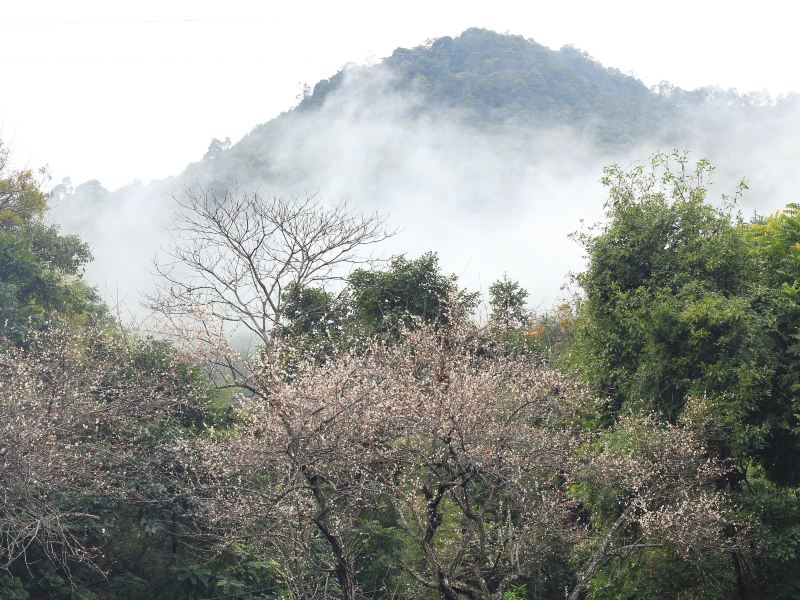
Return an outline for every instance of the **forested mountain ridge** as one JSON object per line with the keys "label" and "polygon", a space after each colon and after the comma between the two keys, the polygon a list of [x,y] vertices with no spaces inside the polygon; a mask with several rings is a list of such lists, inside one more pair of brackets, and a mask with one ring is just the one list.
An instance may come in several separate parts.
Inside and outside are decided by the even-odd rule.
{"label": "forested mountain ridge", "polygon": [[[399,48],[375,65],[346,65],[336,74],[305,88],[296,107],[257,127],[236,144],[213,140],[202,161],[191,164],[182,175],[183,181],[226,187],[251,181],[271,183],[304,181],[307,166],[295,157],[287,161],[285,145],[295,152],[303,137],[318,136],[341,119],[373,122],[402,120],[404,125],[444,122],[492,136],[514,139],[522,151],[532,157],[543,149],[531,147],[528,140],[556,133],[556,139],[572,146],[587,145],[594,154],[610,159],[640,145],[665,148],[702,146],[730,131],[731,123],[770,121],[796,111],[797,95],[773,99],[765,92],[745,93],[708,86],[688,92],[665,81],[651,89],[635,77],[599,63],[587,53],[569,45],[555,51],[522,36],[498,33],[473,27],[454,38],[445,36],[411,48]],[[394,143],[385,131],[384,144]]]}
{"label": "forested mountain ridge", "polygon": [[[336,118],[329,107],[343,96],[348,99],[344,109],[368,117],[399,97],[403,98],[402,117],[409,120],[444,119],[490,134],[514,134],[521,129],[534,131],[566,129],[605,151],[631,145],[663,132],[667,123],[675,120],[680,112],[677,101],[649,90],[640,80],[612,68],[606,68],[582,51],[570,46],[555,51],[522,37],[473,28],[454,38],[442,37],[421,46],[396,49],[390,56],[372,66],[347,65],[331,77],[305,89],[303,97],[295,108],[266,123],[257,126],[238,143],[228,147],[213,142],[203,161],[190,165],[184,175],[201,181],[244,181],[256,173],[267,178],[279,176],[269,158],[276,139],[305,134],[296,124],[296,120],[328,111],[324,119]],[[354,86],[358,95],[351,98]]]}
{"label": "forested mountain ridge", "polygon": [[[436,112],[459,110],[464,112],[466,122],[479,127],[496,127],[504,124],[548,126],[569,126],[594,133],[599,141],[616,144],[633,141],[661,127],[663,120],[675,114],[674,103],[650,90],[639,80],[616,69],[604,67],[587,54],[569,45],[555,51],[520,36],[499,34],[485,29],[471,28],[455,38],[443,37],[410,49],[398,48],[380,64],[394,73],[394,89],[414,89],[425,98],[426,109]],[[342,82],[344,71],[340,72],[331,79],[320,81],[298,107],[302,111],[318,107]]]}

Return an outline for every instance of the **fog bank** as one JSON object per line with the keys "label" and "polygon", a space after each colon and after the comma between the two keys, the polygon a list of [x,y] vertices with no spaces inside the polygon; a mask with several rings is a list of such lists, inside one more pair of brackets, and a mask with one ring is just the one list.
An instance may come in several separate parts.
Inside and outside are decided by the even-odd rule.
{"label": "fog bank", "polygon": [[581,250],[567,234],[601,218],[605,193],[599,182],[603,165],[613,161],[626,165],[646,159],[653,151],[679,147],[691,150],[693,159],[708,156],[718,167],[711,198],[732,192],[738,179],[747,177],[751,188],[742,201],[743,214],[771,212],[794,200],[800,177],[795,166],[800,155],[800,111],[791,102],[755,110],[706,106],[692,109],[674,130],[654,131],[651,139],[632,148],[603,149],[571,128],[543,128],[532,122],[486,131],[464,125],[456,110],[447,114],[427,112],[424,99],[412,90],[397,90],[386,68],[348,68],[342,85],[318,109],[286,113],[214,159],[191,165],[183,175],[144,186],[137,184],[97,198],[68,197],[54,206],[48,217],[89,243],[96,258],[87,270],[87,278],[112,304],[122,300],[127,310],[139,314],[140,293],[152,287],[151,260],[168,241],[174,202],[189,187],[238,188],[258,192],[264,197],[313,194],[332,199],[347,198],[357,210],[381,212],[398,232],[382,249],[384,256],[405,254],[413,258],[430,249],[439,253],[444,270],[458,274],[463,286],[485,292],[491,282],[507,273],[529,290],[531,307],[545,309],[565,294],[561,288],[570,272],[582,269]]}

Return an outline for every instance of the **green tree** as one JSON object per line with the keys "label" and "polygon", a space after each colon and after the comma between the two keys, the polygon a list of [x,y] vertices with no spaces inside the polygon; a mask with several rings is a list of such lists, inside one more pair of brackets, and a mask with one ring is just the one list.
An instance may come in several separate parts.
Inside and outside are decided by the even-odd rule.
{"label": "green tree", "polygon": [[585,295],[581,298],[573,354],[590,380],[613,399],[609,416],[613,416],[624,407],[656,412],[673,421],[679,415],[686,395],[728,391],[739,381],[755,388],[764,380],[758,362],[766,350],[748,307],[747,290],[757,271],[739,219],[728,201],[717,207],[706,201],[708,178],[713,169],[707,161],[699,161],[693,170],[685,154],[655,155],[648,167],[639,166],[627,172],[616,165],[605,168],[603,182],[609,189],[605,225],[577,235],[589,258],[588,268],[576,278]]}
{"label": "green tree", "polygon": [[746,231],[757,263],[760,276],[753,291],[753,300],[765,315],[772,354],[772,386],[768,402],[761,407],[760,416],[768,427],[760,455],[772,478],[782,483],[800,486],[800,470],[796,469],[800,461],[800,423],[797,418],[800,413],[800,366],[797,361],[800,354],[800,205],[790,203],[785,209],[753,223]]}
{"label": "green tree", "polygon": [[502,280],[495,281],[489,288],[490,304],[492,309],[491,320],[505,331],[521,328],[527,324],[529,316],[525,308],[525,302],[528,296],[528,291],[521,287],[517,281],[509,280],[505,275]]}
{"label": "green tree", "polygon": [[469,311],[477,304],[477,295],[458,288],[456,275],[444,275],[440,268],[437,253],[429,252],[414,260],[409,260],[402,256],[392,259],[388,270],[368,270],[360,269],[353,272],[348,279],[349,288],[352,295],[352,305],[356,322],[366,333],[397,333],[399,328],[412,326],[415,318],[439,325],[447,325],[451,311]]}
{"label": "green tree", "polygon": [[640,560],[638,569],[611,565],[604,571],[612,585],[594,598],[618,598],[621,588],[641,589],[635,579],[663,598],[685,593],[695,597],[752,597],[765,594],[778,598],[797,597],[800,541],[797,464],[799,456],[797,336],[800,312],[795,302],[798,279],[798,215],[796,206],[750,225],[743,222],[730,197],[712,205],[708,200],[709,177],[713,169],[706,160],[691,166],[685,153],[656,154],[648,165],[625,170],[613,165],[605,170],[603,181],[609,191],[606,223],[578,236],[590,258],[587,269],[576,278],[584,293],[578,304],[574,338],[568,358],[574,368],[611,400],[597,414],[600,424],[610,425],[618,416],[633,413],[658,414],[665,422],[678,422],[689,397],[705,397],[714,424],[707,437],[710,451],[736,467],[717,484],[733,491],[746,518],[758,524],[759,538],[752,556],[733,551],[730,561],[707,567],[722,590],[690,591],[697,575],[668,557],[658,557],[660,575],[648,574]]}
{"label": "green tree", "polygon": [[285,335],[292,337],[315,335],[328,329],[331,324],[338,320],[337,299],[333,294],[322,289],[310,287],[303,288],[296,286],[291,286],[285,294],[285,316],[288,322],[283,331]]}
{"label": "green tree", "polygon": [[57,226],[44,224],[44,216],[49,196],[42,188],[42,184],[30,170],[14,171],[8,168],[7,161],[8,156],[0,144],[0,321],[6,325],[6,335],[17,339],[26,328],[40,324],[56,313],[69,318],[85,318],[89,316],[99,316],[102,310],[94,292],[81,279],[83,268],[91,258],[88,247],[75,236],[61,234]]}
{"label": "green tree", "polygon": [[313,359],[321,363],[335,353],[349,347],[352,342],[346,295],[337,295],[322,289],[313,287],[301,287],[292,285],[284,294],[286,324],[281,329],[281,337],[300,352],[300,357]]}

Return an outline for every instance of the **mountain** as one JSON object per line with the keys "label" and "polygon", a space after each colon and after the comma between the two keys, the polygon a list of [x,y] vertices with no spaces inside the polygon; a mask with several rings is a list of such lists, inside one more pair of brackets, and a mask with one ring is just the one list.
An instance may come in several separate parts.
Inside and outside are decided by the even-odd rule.
{"label": "mountain", "polygon": [[[520,36],[506,35],[478,28],[467,30],[456,38],[444,37],[414,48],[399,48],[378,64],[367,66],[347,65],[329,79],[318,82],[293,109],[256,128],[243,139],[226,150],[218,140],[213,140],[205,160],[190,165],[182,176],[182,181],[223,190],[237,184],[265,184],[287,190],[304,183],[313,190],[321,186],[318,166],[303,159],[295,163],[287,160],[287,153],[308,153],[308,143],[301,138],[340,128],[339,136],[357,136],[366,123],[403,123],[402,130],[428,121],[441,130],[443,123],[497,137],[513,138],[521,153],[534,151],[527,141],[547,132],[561,131],[559,138],[580,140],[605,156],[654,136],[676,138],[674,129],[666,137],[667,124],[679,120],[678,90],[672,87],[670,96],[651,91],[638,79],[601,65],[585,53],[568,46],[555,51]],[[383,143],[392,146],[392,140],[385,136]]]}
{"label": "mountain", "polygon": [[[464,283],[476,288],[509,272],[531,290],[534,301],[551,302],[568,272],[582,268],[580,250],[566,238],[585,219],[589,223],[601,217],[604,191],[598,183],[604,165],[615,161],[625,164],[644,160],[654,151],[687,148],[721,166],[715,179],[722,192],[732,190],[740,177],[747,176],[757,194],[745,199],[744,209],[768,212],[784,205],[800,185],[796,164],[800,156],[800,112],[796,95],[780,99],[713,88],[686,91],[665,83],[652,90],[635,78],[603,65],[572,46],[553,51],[529,39],[471,28],[455,38],[443,37],[414,48],[400,48],[375,65],[350,65],[310,88],[296,107],[255,128],[235,144],[214,139],[204,157],[176,176],[146,185],[137,183],[107,195],[97,181],[79,186],[51,212],[54,219],[89,242],[98,258],[86,271],[92,282],[123,297],[149,288],[148,262],[169,239],[167,233],[176,206],[170,198],[183,196],[189,188],[214,191],[220,198],[234,190],[280,196],[319,193],[322,198],[349,198],[355,209],[388,214],[391,225],[402,230],[385,251],[418,255],[429,250],[439,251],[444,269],[466,274]],[[137,265],[121,274],[119,264]]]}
{"label": "mountain", "polygon": [[[499,34],[488,30],[472,28],[455,38],[443,37],[411,49],[399,48],[380,65],[395,74],[394,89],[399,90],[413,88],[425,97],[427,110],[439,112],[461,111],[469,124],[482,127],[531,125],[546,126],[567,125],[583,131],[589,129],[602,142],[619,144],[634,141],[658,128],[676,112],[674,103],[648,89],[641,81],[612,68],[606,68],[587,54],[569,45],[555,51],[520,36]],[[343,70],[334,77],[317,83],[312,94],[301,102],[298,110],[309,110],[321,106],[332,91],[342,85],[344,74]]]}
{"label": "mountain", "polygon": [[[709,87],[686,91],[665,82],[652,90],[636,78],[600,64],[588,54],[569,45],[555,51],[523,37],[473,28],[454,38],[442,37],[418,47],[396,49],[390,56],[369,67],[350,65],[310,88],[296,107],[267,123],[258,126],[241,141],[220,153],[220,141],[213,142],[206,156],[215,158],[188,166],[183,179],[220,188],[250,181],[273,184],[289,176],[289,188],[308,174],[302,165],[276,166],[276,148],[287,139],[310,134],[304,124],[315,119],[318,131],[331,129],[323,120],[402,120],[413,125],[428,120],[466,127],[489,135],[522,138],[560,130],[561,138],[590,145],[593,152],[611,159],[637,146],[695,147],[708,152],[707,141],[727,134],[731,122],[770,120],[787,112],[797,113],[797,95],[775,101],[765,94],[746,94]],[[521,151],[531,151],[523,142]]]}

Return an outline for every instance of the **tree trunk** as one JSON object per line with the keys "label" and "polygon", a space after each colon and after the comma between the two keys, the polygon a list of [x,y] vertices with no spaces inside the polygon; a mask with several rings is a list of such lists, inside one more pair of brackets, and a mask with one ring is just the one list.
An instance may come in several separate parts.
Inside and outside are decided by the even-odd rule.
{"label": "tree trunk", "polygon": [[631,503],[620,515],[607,533],[599,547],[580,576],[572,592],[569,596],[568,600],[583,600],[587,587],[606,558],[606,553],[612,542],[613,538],[616,533],[626,522],[633,505]]}
{"label": "tree trunk", "polygon": [[177,554],[178,548],[177,521],[176,510],[174,508],[171,513],[171,525],[170,529],[171,541],[171,549],[173,555]]}
{"label": "tree trunk", "polygon": [[304,465],[301,469],[311,490],[317,504],[318,512],[317,516],[313,521],[316,526],[325,538],[331,550],[335,560],[334,573],[340,586],[343,600],[355,600],[356,594],[355,570],[352,559],[348,554],[344,543],[327,522],[326,517],[328,510],[328,504],[321,486],[320,478]]}
{"label": "tree trunk", "polygon": [[331,530],[323,519],[317,519],[315,523],[327,541],[335,557],[336,565],[334,569],[334,573],[340,586],[343,600],[355,600],[356,594],[355,569],[341,541]]}
{"label": "tree trunk", "polygon": [[737,600],[747,600],[747,590],[742,571],[742,566],[738,555],[735,551],[732,553],[732,557],[736,576]]}

